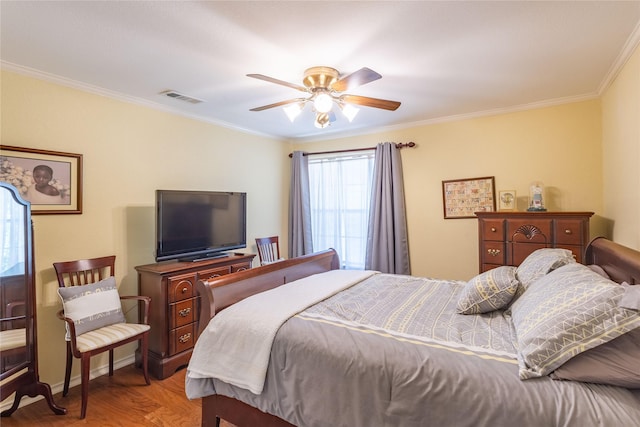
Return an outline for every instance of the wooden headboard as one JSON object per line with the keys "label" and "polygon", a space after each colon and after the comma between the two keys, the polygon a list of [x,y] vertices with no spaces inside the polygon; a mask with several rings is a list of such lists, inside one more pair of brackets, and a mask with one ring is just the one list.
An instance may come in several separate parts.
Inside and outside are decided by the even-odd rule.
{"label": "wooden headboard", "polygon": [[214,315],[229,306],[254,294],[265,291],[307,276],[331,270],[340,269],[339,258],[335,250],[330,249],[320,252],[273,263],[228,275],[224,275],[207,281],[199,281],[196,286],[197,291],[200,296],[199,335]]}
{"label": "wooden headboard", "polygon": [[590,242],[586,250],[585,259],[585,264],[596,264],[603,268],[613,281],[620,283],[625,282],[633,285],[640,284],[640,251],[635,250],[602,237],[597,237]]}

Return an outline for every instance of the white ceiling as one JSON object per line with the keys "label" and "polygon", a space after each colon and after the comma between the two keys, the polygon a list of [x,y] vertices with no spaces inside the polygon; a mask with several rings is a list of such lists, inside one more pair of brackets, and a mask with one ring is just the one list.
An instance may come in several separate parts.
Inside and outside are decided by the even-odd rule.
{"label": "white ceiling", "polygon": [[[0,57],[3,68],[90,91],[178,113],[228,127],[286,139],[304,141],[385,130],[464,117],[503,112],[598,97],[633,50],[640,39],[640,1],[387,1],[298,1],[0,1],[1,34]],[[364,107],[351,124],[338,111],[337,120],[325,129],[315,129],[310,106],[291,124],[280,107],[255,113],[248,109],[300,96],[300,91],[245,76],[253,72],[301,85],[304,69],[319,65],[334,67],[346,75],[366,66],[383,75],[381,79],[348,91],[352,94],[400,101],[402,105],[396,112]],[[159,95],[163,90],[173,90],[205,102],[193,104]]]}

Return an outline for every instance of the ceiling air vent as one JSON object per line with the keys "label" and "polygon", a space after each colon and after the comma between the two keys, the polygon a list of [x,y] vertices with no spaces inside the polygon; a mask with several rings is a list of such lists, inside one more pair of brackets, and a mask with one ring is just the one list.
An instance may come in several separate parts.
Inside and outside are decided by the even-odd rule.
{"label": "ceiling air vent", "polygon": [[196,104],[204,102],[203,100],[187,96],[178,92],[171,90],[165,90],[167,91],[160,92],[160,94],[168,97],[183,101],[188,102],[192,104]]}

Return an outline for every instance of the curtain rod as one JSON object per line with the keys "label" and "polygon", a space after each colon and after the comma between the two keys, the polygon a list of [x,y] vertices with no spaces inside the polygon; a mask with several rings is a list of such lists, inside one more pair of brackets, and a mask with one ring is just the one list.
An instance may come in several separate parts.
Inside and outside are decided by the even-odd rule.
{"label": "curtain rod", "polygon": [[[344,150],[322,151],[324,152],[303,153],[303,156],[314,155],[332,154],[339,153],[345,153],[363,151],[375,150],[377,147],[367,147],[369,148],[348,149]],[[408,148],[412,148],[416,146],[415,142],[410,142],[406,143],[396,143],[395,145],[397,149]],[[294,153],[290,153],[289,156],[291,159]]]}

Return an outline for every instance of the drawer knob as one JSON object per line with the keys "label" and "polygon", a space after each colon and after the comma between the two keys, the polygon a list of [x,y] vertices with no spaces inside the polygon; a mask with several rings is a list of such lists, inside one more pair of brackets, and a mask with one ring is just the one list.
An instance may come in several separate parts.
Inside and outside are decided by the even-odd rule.
{"label": "drawer knob", "polygon": [[183,287],[181,291],[183,294],[187,292],[188,291],[187,287]]}
{"label": "drawer knob", "polygon": [[248,270],[247,269],[246,267],[240,267],[242,268],[238,268],[236,271],[236,272]]}
{"label": "drawer knob", "polygon": [[564,233],[568,235],[572,234],[572,230],[568,229],[565,229]]}
{"label": "drawer knob", "polygon": [[214,278],[222,276],[219,274],[214,274],[210,276],[209,275],[209,279],[213,279]]}
{"label": "drawer knob", "polygon": [[182,317],[185,317],[189,315],[191,310],[191,308],[189,307],[184,309],[183,309],[179,311],[179,315]]}
{"label": "drawer knob", "polygon": [[187,333],[179,337],[179,341],[182,343],[185,343],[189,341],[191,337],[191,333]]}
{"label": "drawer knob", "polygon": [[494,232],[496,232],[497,231],[495,227],[491,227],[491,231]]}
{"label": "drawer knob", "polygon": [[494,256],[498,256],[500,254],[501,250],[499,249],[488,249],[487,251],[489,255]]}

